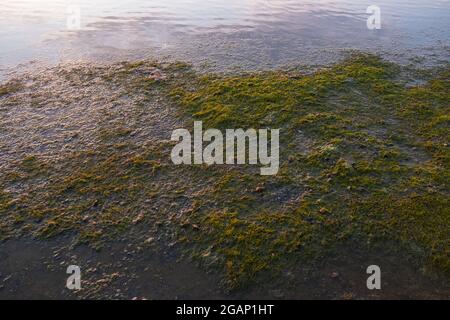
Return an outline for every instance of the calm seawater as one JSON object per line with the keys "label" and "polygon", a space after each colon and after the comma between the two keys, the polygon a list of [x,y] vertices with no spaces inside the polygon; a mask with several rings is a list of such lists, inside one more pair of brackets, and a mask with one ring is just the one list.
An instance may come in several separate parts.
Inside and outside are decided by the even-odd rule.
{"label": "calm seawater", "polygon": [[[450,0],[274,0],[53,0],[0,0],[0,68],[4,70],[31,61],[43,62],[48,64],[78,60],[109,61],[120,59],[154,58],[187,60],[195,64],[212,66],[218,69],[271,67],[293,63],[324,63],[343,50],[354,49],[386,54],[399,60],[419,57],[435,62],[448,61],[450,37]],[[377,5],[381,10],[381,30],[369,30],[365,24],[369,14],[365,12],[369,5]],[[80,10],[80,29],[69,29],[67,23],[72,11],[77,6]]]}

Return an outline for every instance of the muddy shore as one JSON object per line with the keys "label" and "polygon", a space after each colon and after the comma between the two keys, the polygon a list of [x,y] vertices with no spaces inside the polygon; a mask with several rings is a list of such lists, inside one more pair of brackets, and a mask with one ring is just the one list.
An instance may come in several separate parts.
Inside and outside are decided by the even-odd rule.
{"label": "muddy shore", "polygon": [[[0,298],[5,299],[250,299],[254,298],[297,299],[448,299],[450,294],[448,250],[450,214],[448,209],[449,141],[448,121],[449,67],[425,68],[398,65],[371,55],[356,54],[327,68],[304,70],[295,69],[231,74],[198,73],[187,64],[176,62],[133,61],[107,65],[69,64],[18,76],[1,84],[0,95]],[[283,131],[280,174],[273,177],[260,177],[253,166],[175,166],[170,162],[171,132],[178,128],[191,128],[194,118],[213,128],[243,127],[278,127]],[[366,267],[372,264],[380,265],[383,271],[383,290],[371,291],[366,288]],[[82,290],[74,293],[65,287],[67,266],[73,264],[82,267]],[[165,76],[161,79],[153,77],[156,70]]]}

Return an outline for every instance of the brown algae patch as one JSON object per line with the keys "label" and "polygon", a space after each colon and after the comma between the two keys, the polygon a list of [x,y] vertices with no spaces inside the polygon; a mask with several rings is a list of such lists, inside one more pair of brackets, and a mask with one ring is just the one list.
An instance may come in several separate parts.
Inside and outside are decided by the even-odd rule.
{"label": "brown algae patch", "polygon": [[[100,67],[76,66],[34,79],[31,87],[0,98],[0,110],[7,135],[1,142],[0,162],[3,168],[0,190],[0,227],[2,239],[32,232],[36,237],[54,237],[63,233],[70,234],[79,241],[98,247],[105,241],[119,237],[138,243],[150,236],[170,247],[175,245],[206,268],[222,273],[226,288],[238,288],[260,279],[260,275],[318,259],[344,244],[353,244],[365,248],[387,245],[386,250],[401,248],[426,270],[449,275],[450,225],[449,194],[449,70],[429,71],[423,84],[410,87],[402,77],[403,68],[374,56],[358,54],[334,66],[306,75],[298,71],[277,71],[236,75],[199,75],[182,63],[163,65],[148,61]],[[174,166],[169,159],[172,145],[168,140],[173,129],[189,126],[194,120],[202,120],[208,128],[281,128],[280,170],[277,176],[263,177],[251,166]],[[29,120],[24,125],[34,133],[28,137],[15,119],[31,115],[46,122]],[[164,74],[164,78],[154,80],[155,68]],[[71,93],[63,99],[60,93]]]}

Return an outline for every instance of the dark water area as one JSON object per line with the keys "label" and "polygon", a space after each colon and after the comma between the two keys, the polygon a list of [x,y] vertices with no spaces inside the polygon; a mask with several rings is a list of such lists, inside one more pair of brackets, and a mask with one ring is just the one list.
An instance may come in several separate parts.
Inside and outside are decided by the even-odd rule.
{"label": "dark water area", "polygon": [[[182,60],[214,70],[245,70],[307,64],[328,64],[348,50],[361,50],[381,54],[400,62],[407,62],[412,59],[427,64],[438,64],[449,60],[450,1],[442,0],[375,1],[361,0],[162,0],[95,1],[31,0],[7,1],[0,0],[0,71],[4,74],[22,64],[52,64],[79,61],[109,62],[115,60],[153,58],[160,60]],[[372,13],[367,13],[367,8],[373,4],[380,8],[381,29],[368,29],[367,20]]]}

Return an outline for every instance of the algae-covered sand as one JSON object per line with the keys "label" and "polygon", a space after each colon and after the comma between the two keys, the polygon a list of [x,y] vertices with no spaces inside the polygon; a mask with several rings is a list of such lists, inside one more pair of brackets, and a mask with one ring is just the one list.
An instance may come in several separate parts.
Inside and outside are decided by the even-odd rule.
{"label": "algae-covered sand", "polygon": [[[450,269],[450,220],[449,197],[450,166],[449,133],[450,70],[448,66],[425,70],[394,64],[372,55],[356,54],[328,68],[306,72],[296,69],[230,75],[199,73],[183,63],[126,62],[107,66],[89,65],[67,65],[50,69],[38,75],[23,75],[0,86],[0,236],[4,245],[23,239],[57,247],[59,242],[69,252],[89,247],[99,250],[84,263],[102,265],[102,254],[118,244],[125,245],[135,258],[126,259],[117,271],[122,280],[130,276],[127,267],[145,256],[171,255],[178,261],[195,265],[212,276],[211,282],[221,292],[237,293],[262,286],[276,278],[275,297],[285,297],[288,285],[299,270],[314,270],[314,265],[331,257],[350,258],[362,266],[369,252],[383,253],[366,265],[387,263],[387,257],[401,257],[413,275],[438,282],[433,290],[404,280],[402,288],[414,287],[409,296],[448,296]],[[182,127],[192,129],[193,120],[202,120],[205,128],[280,128],[280,170],[276,176],[261,176],[257,166],[199,165],[174,165],[170,159],[172,130]],[[81,297],[106,297],[96,278],[105,277],[94,270],[84,284],[86,289],[77,294]],[[71,263],[70,258],[60,261],[49,250],[48,266]],[[156,81],[150,77],[157,67],[166,78]],[[337,292],[335,297],[359,298],[351,293]],[[120,297],[133,297],[133,287]],[[106,282],[114,288],[114,276]]]}

